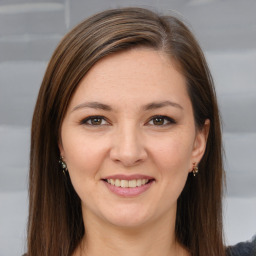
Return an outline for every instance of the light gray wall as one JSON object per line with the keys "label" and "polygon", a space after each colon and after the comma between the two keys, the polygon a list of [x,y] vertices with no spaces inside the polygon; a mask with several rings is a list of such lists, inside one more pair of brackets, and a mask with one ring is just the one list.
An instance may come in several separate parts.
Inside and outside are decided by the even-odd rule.
{"label": "light gray wall", "polygon": [[[168,14],[174,14],[186,20],[197,37],[204,50],[215,80],[218,98],[223,119],[224,143],[226,154],[227,192],[229,203],[226,210],[228,216],[226,223],[228,240],[232,243],[244,238],[256,231],[256,203],[256,75],[256,0],[250,0],[119,0],[94,0],[90,1],[74,0],[0,0],[0,7],[0,210],[0,255],[18,255],[22,252],[27,210],[26,192],[29,157],[30,123],[39,87],[48,61],[58,42],[67,31],[83,19],[96,12],[109,8],[128,6],[137,6],[149,8]],[[251,221],[241,225],[243,232],[233,232],[232,226],[236,225],[236,216],[233,211],[238,213],[241,206],[246,211],[240,214]]]}

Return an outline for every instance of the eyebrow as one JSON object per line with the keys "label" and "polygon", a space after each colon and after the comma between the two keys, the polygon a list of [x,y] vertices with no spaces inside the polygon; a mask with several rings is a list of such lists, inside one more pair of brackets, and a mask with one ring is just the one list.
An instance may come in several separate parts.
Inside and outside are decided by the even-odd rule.
{"label": "eyebrow", "polygon": [[[85,102],[75,106],[72,110],[72,112],[79,109],[87,108],[100,109],[106,111],[113,111],[113,108],[109,105],[104,104],[99,102]],[[142,106],[142,110],[146,111],[160,108],[167,106],[171,106],[183,110],[183,108],[180,104],[170,101],[164,101],[160,102],[153,102]]]}
{"label": "eyebrow", "polygon": [[97,102],[85,102],[83,103],[78,105],[72,109],[72,112],[79,109],[84,108],[88,108],[99,109],[107,111],[111,111],[113,110],[111,106],[101,103]]}
{"label": "eyebrow", "polygon": [[170,106],[181,109],[182,111],[183,109],[183,108],[180,104],[170,101],[164,101],[162,102],[153,102],[146,105],[141,108],[144,110],[149,110],[161,108],[166,106]]}

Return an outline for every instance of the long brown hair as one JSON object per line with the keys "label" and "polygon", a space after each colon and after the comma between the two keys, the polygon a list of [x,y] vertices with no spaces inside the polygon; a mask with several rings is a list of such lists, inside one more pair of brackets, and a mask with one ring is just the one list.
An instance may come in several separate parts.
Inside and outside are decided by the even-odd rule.
{"label": "long brown hair", "polygon": [[149,10],[138,8],[121,8],[102,12],[91,17],[78,25],[64,37],[55,51],[48,65],[39,93],[33,117],[31,139],[29,190],[28,256],[67,256],[72,254],[85,234],[82,217],[80,200],[71,183],[68,174],[63,175],[58,162],[60,155],[58,143],[62,121],[71,98],[78,84],[92,66],[103,57],[119,51],[142,46],[165,52],[170,58],[175,60],[186,79],[188,92],[192,103],[196,125],[198,129],[202,128],[206,119],[210,119],[210,129],[205,153],[199,165],[200,174],[195,177],[189,175],[184,189],[178,200],[176,227],[176,236],[179,242],[189,249],[193,256],[224,256],[224,249],[222,235],[222,188],[223,178],[221,133],[219,115],[212,78],[203,54],[196,40],[185,24],[175,17],[169,16],[161,16]]}

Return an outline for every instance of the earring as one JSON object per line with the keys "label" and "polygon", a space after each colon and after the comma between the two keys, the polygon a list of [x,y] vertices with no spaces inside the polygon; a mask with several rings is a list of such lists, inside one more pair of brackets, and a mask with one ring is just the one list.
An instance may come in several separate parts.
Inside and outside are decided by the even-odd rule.
{"label": "earring", "polygon": [[65,162],[66,161],[64,161],[62,156],[60,156],[59,162],[60,164],[64,175],[66,175],[65,171],[66,172],[68,172],[67,166]]}
{"label": "earring", "polygon": [[197,167],[195,162],[194,161],[193,166],[192,172],[194,177],[197,175],[198,171],[198,167]]}

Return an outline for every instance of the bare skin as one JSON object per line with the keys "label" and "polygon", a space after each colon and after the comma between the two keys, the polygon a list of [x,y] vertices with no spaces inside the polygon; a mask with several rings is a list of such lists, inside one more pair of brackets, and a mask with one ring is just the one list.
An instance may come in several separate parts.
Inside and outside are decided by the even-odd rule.
{"label": "bare skin", "polygon": [[[116,256],[153,256],[157,255],[166,256],[188,256],[189,252],[176,241],[175,234],[175,225],[177,200],[184,187],[189,173],[193,168],[193,163],[199,163],[204,153],[210,121],[205,122],[205,127],[199,131],[195,127],[192,105],[186,89],[186,82],[182,74],[176,69],[175,65],[164,53],[145,48],[139,48],[111,55],[98,62],[81,81],[71,100],[61,128],[61,140],[59,144],[60,151],[67,165],[72,183],[81,200],[83,217],[86,234],[73,256]],[[135,181],[139,192],[131,195],[118,182],[126,185],[131,176],[137,177]],[[144,176],[150,178],[146,190],[140,190],[144,185],[140,185]],[[112,180],[108,177],[119,177]]]}
{"label": "bare skin", "polygon": [[[163,215],[163,221],[155,223],[150,226],[141,227],[140,229],[132,229],[130,230],[113,227],[109,227],[102,232],[101,225],[98,221],[90,223],[86,226],[88,231],[85,238],[74,254],[74,256],[87,256],[94,255],[92,256],[108,255],[119,256],[117,255],[128,256],[132,255],[135,256],[140,256],[144,255],[151,256],[159,255],[164,256],[190,256],[189,252],[177,242],[175,240],[173,233],[174,224],[171,218],[167,222]],[[104,241],[104,244],[101,242]]]}

